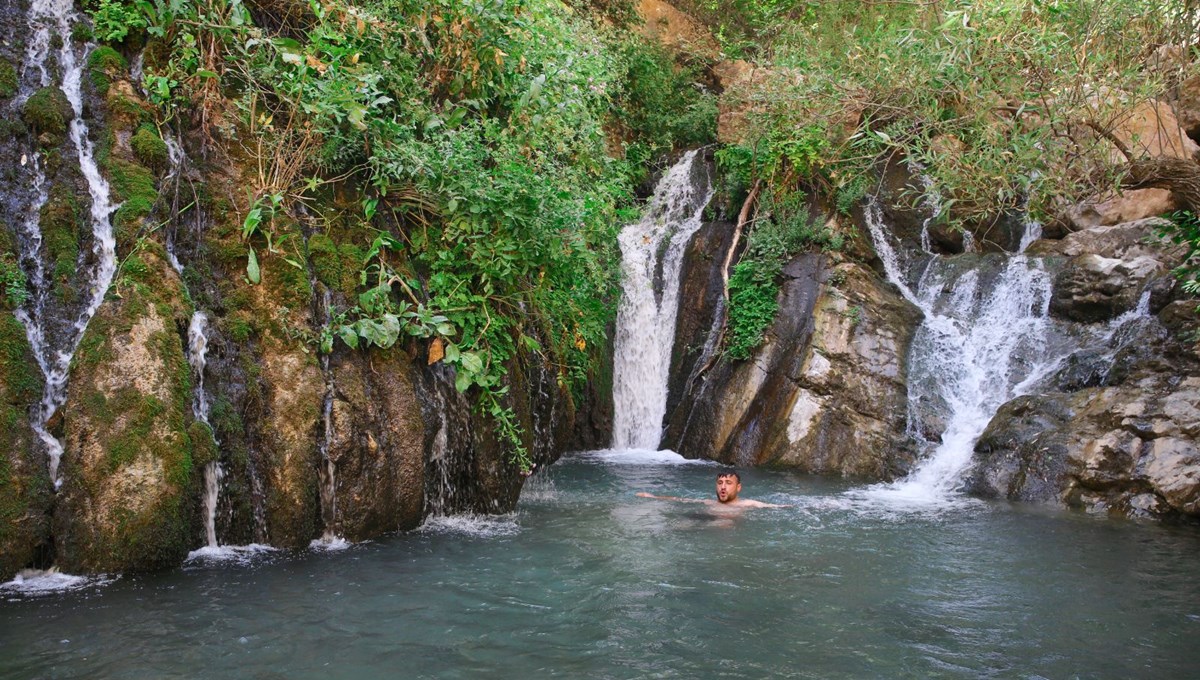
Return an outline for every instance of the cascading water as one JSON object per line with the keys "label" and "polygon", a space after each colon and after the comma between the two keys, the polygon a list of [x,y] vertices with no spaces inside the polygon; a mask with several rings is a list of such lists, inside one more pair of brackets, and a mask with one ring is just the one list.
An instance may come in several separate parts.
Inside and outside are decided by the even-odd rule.
{"label": "cascading water", "polygon": [[[208,320],[207,316],[203,311],[197,310],[192,315],[188,332],[188,359],[194,379],[193,415],[196,420],[205,424],[212,431],[209,419],[209,404],[204,384],[208,340],[207,336]],[[206,464],[204,471],[204,494],[202,503],[206,541],[206,545],[214,548],[219,545],[216,533],[215,522],[221,482],[225,473],[219,461],[215,460]]]}
{"label": "cascading water", "polygon": [[[698,151],[690,151],[661,178],[642,219],[624,228],[618,238],[622,252],[623,290],[619,308],[614,346],[614,423],[612,449],[658,449],[666,407],[668,376],[678,308],[679,280],[684,251],[692,235],[701,227],[702,213],[714,193],[706,168],[696,168]],[[656,272],[660,272],[661,288],[655,287]],[[701,182],[696,181],[697,169],[704,176]]]}
{"label": "cascading water", "polygon": [[[1078,332],[1073,339],[1048,317],[1052,279],[1040,260],[1020,253],[1010,256],[993,255],[999,271],[989,273],[979,267],[965,267],[953,257],[927,256],[911,257],[885,226],[881,207],[872,199],[865,210],[865,220],[889,281],[896,285],[904,297],[924,312],[924,319],[914,335],[909,355],[908,433],[927,454],[910,476],[891,484],[880,485],[854,493],[923,505],[941,505],[953,498],[971,461],[975,443],[1002,404],[1032,389],[1037,382],[1054,371],[1068,355],[1089,343],[1107,343],[1117,328],[1128,320],[1122,317],[1100,331]],[[1029,222],[1021,242],[1021,251],[1040,235],[1041,224]],[[939,432],[930,432],[929,422],[944,423]],[[1141,306],[1133,314],[1146,314]]]}
{"label": "cascading water", "polygon": [[[35,202],[23,227],[22,259],[34,290],[30,301],[16,313],[25,328],[38,364],[45,378],[43,397],[32,418],[33,428],[47,449],[50,475],[57,489],[62,482],[58,469],[64,446],[47,430],[47,422],[66,401],[68,374],[71,360],[89,322],[103,301],[116,270],[115,245],[110,216],[116,208],[111,202],[109,186],[101,175],[94,157],[94,148],[83,119],[82,70],[90,44],[77,53],[70,37],[72,23],[78,20],[71,0],[33,0],[28,15],[30,36],[25,60],[22,99],[28,98],[32,84],[48,87],[54,84],[47,62],[57,39],[57,64],[61,79],[58,85],[70,104],[72,113],[68,134],[76,150],[80,171],[86,181],[91,199],[90,216],[92,225],[94,265],[89,274],[88,295],[74,322],[53,347],[49,333],[46,307],[48,288],[41,259],[41,234],[37,215],[47,199],[44,173],[36,157],[32,165]],[[27,77],[34,72],[41,74],[37,80]]]}

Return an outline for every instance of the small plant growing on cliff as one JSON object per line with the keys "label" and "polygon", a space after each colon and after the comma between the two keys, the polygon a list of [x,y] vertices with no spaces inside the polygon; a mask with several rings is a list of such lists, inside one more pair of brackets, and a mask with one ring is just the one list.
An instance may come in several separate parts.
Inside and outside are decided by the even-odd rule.
{"label": "small plant growing on cliff", "polygon": [[[1190,211],[1182,210],[1167,215],[1167,223],[1158,231],[1162,237],[1187,248],[1187,253],[1182,264],[1172,272],[1182,281],[1182,289],[1193,296],[1200,295],[1200,218]],[[1196,309],[1200,313],[1200,306]]]}
{"label": "small plant growing on cliff", "polygon": [[148,24],[143,14],[134,4],[128,4],[120,0],[101,0],[95,9],[89,11],[93,25],[93,34],[96,39],[109,43],[122,43],[131,32],[135,32],[145,28]]}

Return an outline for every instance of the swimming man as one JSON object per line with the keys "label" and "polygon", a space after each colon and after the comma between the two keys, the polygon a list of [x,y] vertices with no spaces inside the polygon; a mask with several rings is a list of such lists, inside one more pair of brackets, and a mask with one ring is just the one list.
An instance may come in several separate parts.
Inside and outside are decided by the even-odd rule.
{"label": "swimming man", "polygon": [[657,496],[643,491],[635,494],[639,497],[685,502],[702,503],[715,506],[734,508],[781,508],[792,507],[787,505],[772,504],[754,500],[739,498],[742,487],[739,474],[735,471],[723,471],[717,474],[716,485],[717,500],[707,499],[695,499],[667,496]]}

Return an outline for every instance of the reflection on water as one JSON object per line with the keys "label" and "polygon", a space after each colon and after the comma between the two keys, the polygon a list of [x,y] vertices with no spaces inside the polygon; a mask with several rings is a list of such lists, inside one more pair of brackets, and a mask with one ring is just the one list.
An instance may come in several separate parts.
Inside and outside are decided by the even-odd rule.
{"label": "reflection on water", "polygon": [[896,510],[851,495],[838,483],[754,470],[745,472],[743,496],[798,507],[750,510],[734,518],[713,517],[704,506],[636,498],[635,491],[690,497],[711,497],[716,469],[708,465],[618,465],[592,456],[551,466],[514,516],[441,519],[416,531],[337,552],[265,553],[231,562],[195,560],[184,570],[153,576],[128,576],[106,586],[48,597],[21,597],[5,591],[0,602],[0,678],[318,678],[467,677],[504,675],[619,678],[676,677],[1189,677],[1200,664],[1200,585],[1194,577],[1200,534],[1196,529],[1107,520],[1022,506],[983,504],[933,514]]}

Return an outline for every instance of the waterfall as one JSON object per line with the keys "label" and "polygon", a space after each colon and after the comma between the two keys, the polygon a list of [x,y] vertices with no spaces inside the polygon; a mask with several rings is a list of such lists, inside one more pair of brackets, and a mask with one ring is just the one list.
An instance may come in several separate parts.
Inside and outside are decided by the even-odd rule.
{"label": "waterfall", "polygon": [[[83,118],[82,73],[90,43],[77,54],[70,38],[72,22],[77,19],[71,0],[33,0],[28,15],[30,33],[23,73],[40,73],[39,86],[53,86],[52,71],[46,64],[56,43],[58,68],[62,76],[58,86],[69,101],[72,113],[68,135],[76,151],[80,170],[87,184],[91,200],[90,213],[93,237],[93,253],[96,263],[89,275],[88,294],[83,308],[56,347],[52,347],[47,331],[46,305],[48,290],[41,258],[41,239],[38,215],[47,198],[44,172],[36,158],[33,164],[35,199],[29,218],[23,226],[22,257],[35,290],[31,300],[17,314],[25,329],[39,367],[45,378],[43,397],[32,418],[33,428],[47,449],[50,475],[56,489],[63,483],[58,470],[64,446],[47,430],[47,422],[66,401],[68,373],[71,361],[87,326],[102,302],[116,271],[115,246],[110,217],[116,207],[111,202],[109,186],[102,177],[94,157],[94,148]],[[27,99],[30,94],[27,81],[20,98]]]}
{"label": "waterfall", "polygon": [[[661,179],[641,220],[624,228],[619,236],[623,268],[622,296],[619,308],[614,346],[614,424],[612,449],[658,449],[666,407],[668,376],[678,308],[679,280],[684,252],[693,234],[700,228],[703,211],[714,193],[706,167],[696,168],[698,151],[690,151]],[[701,182],[696,181],[697,169],[704,175]]]}
{"label": "waterfall", "polygon": [[[188,331],[188,360],[194,378],[193,417],[208,426],[208,431],[213,432],[209,419],[209,404],[204,384],[208,338],[207,340],[208,317],[203,311],[197,310],[192,315]],[[224,476],[224,471],[219,461],[214,460],[206,464],[204,471],[204,493],[202,504],[206,541],[207,546],[215,548],[219,545],[216,533],[215,522],[221,482]]]}
{"label": "waterfall", "polygon": [[[889,281],[925,315],[909,348],[908,433],[927,454],[909,476],[895,483],[873,486],[865,494],[921,504],[942,504],[954,496],[971,461],[975,443],[1002,404],[1029,391],[1043,378],[1053,373],[1070,354],[1084,346],[1108,342],[1129,319],[1148,313],[1148,297],[1133,311],[1098,329],[1077,329],[1074,340],[1049,318],[1052,278],[1040,259],[1019,253],[1012,255],[971,256],[983,263],[985,258],[995,258],[998,269],[993,275],[977,266],[963,267],[962,256],[909,258],[886,227],[878,201],[868,201],[864,219]],[[1040,235],[1041,225],[1031,220],[1021,241],[1021,251]],[[939,437],[929,435],[926,419],[945,422]],[[909,284],[919,271],[915,287]]]}

